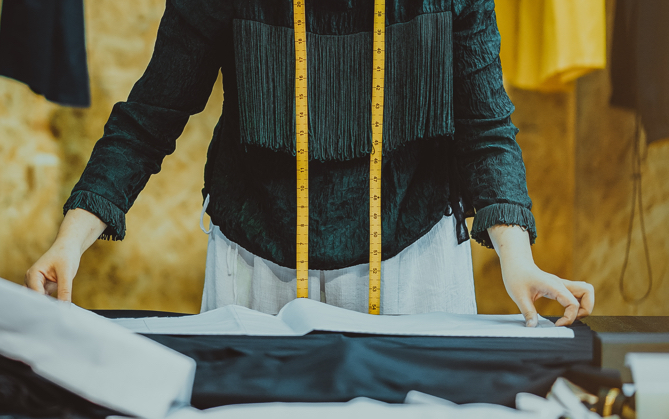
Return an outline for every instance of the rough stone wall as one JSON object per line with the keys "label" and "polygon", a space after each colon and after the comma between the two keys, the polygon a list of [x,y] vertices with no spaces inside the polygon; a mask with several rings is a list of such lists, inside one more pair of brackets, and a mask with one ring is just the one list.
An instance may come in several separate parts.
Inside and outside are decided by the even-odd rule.
{"label": "rough stone wall", "polygon": [[26,87],[16,82],[0,78],[0,221],[0,277],[21,281],[26,270],[50,244],[56,231],[61,212],[59,195],[62,166],[62,155],[60,146],[51,133],[49,116],[57,107],[35,95]]}
{"label": "rough stone wall", "polygon": [[[599,72],[583,79],[573,92],[549,94],[509,89],[517,109],[513,120],[521,130],[518,139],[525,156],[530,191],[539,228],[539,238],[533,252],[540,267],[561,277],[592,281],[597,288],[596,314],[669,314],[669,307],[663,302],[668,290],[667,265],[669,214],[669,141],[652,145],[643,163],[645,215],[655,279],[653,296],[640,305],[624,304],[616,285],[624,253],[631,196],[631,163],[630,142],[633,131],[633,115],[608,107],[607,72]],[[61,207],[84,167],[114,103],[125,99],[133,83],[140,77],[150,57],[165,0],[86,0],[87,36],[93,105],[88,109],[63,108],[49,103],[17,82],[0,77],[0,221],[0,276],[22,284],[25,270],[50,246],[62,218]],[[195,312],[199,309],[207,239],[198,227],[205,151],[222,104],[222,90],[217,83],[205,112],[192,118],[178,144],[177,152],[166,159],[161,173],[153,177],[128,215],[128,236],[123,242],[98,242],[84,255],[74,289],[74,302],[87,308],[133,308]],[[479,312],[518,312],[503,288],[496,252],[473,245]],[[637,221],[626,286],[632,296],[642,293],[647,280]],[[558,314],[560,308],[554,303],[541,302],[544,314]]]}
{"label": "rough stone wall", "polygon": [[[651,294],[641,303],[625,302],[620,290],[619,281],[624,264],[633,193],[633,142],[635,138],[635,117],[630,111],[608,107],[610,91],[608,75],[604,73],[590,76],[580,82],[578,99],[577,172],[579,176],[576,190],[575,277],[592,282],[597,288],[597,309],[599,314],[616,315],[669,315],[669,306],[666,302],[669,292],[668,270],[669,236],[669,139],[656,142],[646,148],[642,137],[641,162],[641,173],[643,197],[643,212],[653,278]],[[629,300],[641,298],[650,285],[641,230],[638,205],[634,220],[629,258],[625,276],[625,294]]]}

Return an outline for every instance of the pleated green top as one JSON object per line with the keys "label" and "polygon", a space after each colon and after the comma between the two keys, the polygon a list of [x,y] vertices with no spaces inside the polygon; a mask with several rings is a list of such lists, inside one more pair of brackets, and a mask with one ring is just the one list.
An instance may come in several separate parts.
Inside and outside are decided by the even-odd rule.
{"label": "pleated green top", "polygon": [[[295,266],[296,191],[293,24],[290,0],[168,0],[151,62],[125,102],[116,104],[87,166],[63,209],[82,208],[95,214],[109,226],[101,237],[121,240],[125,234],[125,215],[152,174],[158,173],[164,157],[173,152],[189,116],[203,110],[220,70],[223,76],[224,106],[209,148],[202,195],[212,197],[207,211],[225,236],[251,252],[285,267]],[[492,246],[486,228],[498,224],[520,225],[528,230],[533,243],[536,232],[526,185],[524,165],[510,116],[514,109],[504,89],[499,56],[500,39],[496,24],[493,0],[408,0],[387,2],[386,65],[382,194],[383,259],[391,258],[430,230],[445,215],[455,215],[459,243],[469,239],[464,217],[475,216],[471,236],[487,246]],[[310,212],[310,269],[335,269],[368,262],[369,154],[371,150],[371,101],[373,0],[306,0],[309,92]]]}

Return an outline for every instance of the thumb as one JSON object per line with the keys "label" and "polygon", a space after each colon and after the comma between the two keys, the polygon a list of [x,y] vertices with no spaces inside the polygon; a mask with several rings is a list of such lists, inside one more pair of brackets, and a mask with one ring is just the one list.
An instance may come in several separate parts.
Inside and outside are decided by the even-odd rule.
{"label": "thumb", "polygon": [[72,286],[73,278],[69,275],[59,275],[58,282],[58,289],[57,296],[58,300],[67,302],[71,302],[72,292]]}
{"label": "thumb", "polygon": [[538,317],[536,309],[531,299],[526,297],[521,299],[517,303],[517,305],[524,317],[526,322],[526,327],[536,327],[538,323]]}
{"label": "thumb", "polygon": [[38,270],[30,268],[26,273],[24,282],[26,287],[41,294],[45,294],[46,292],[44,284],[44,275]]}

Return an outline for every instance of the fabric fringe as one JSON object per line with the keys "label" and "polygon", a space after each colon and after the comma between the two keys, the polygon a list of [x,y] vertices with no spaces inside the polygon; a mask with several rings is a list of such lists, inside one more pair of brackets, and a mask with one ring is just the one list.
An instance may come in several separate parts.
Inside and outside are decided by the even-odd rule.
{"label": "fabric fringe", "polygon": [[94,193],[82,190],[73,192],[65,204],[63,210],[64,215],[71,209],[81,208],[95,215],[108,226],[98,239],[118,241],[124,239],[126,230],[125,217],[125,213],[107,199]]}
{"label": "fabric fringe", "polygon": [[387,31],[385,90],[384,135],[384,152],[394,150],[407,141],[423,138],[434,138],[454,134],[452,98],[453,94],[452,29],[451,12],[423,14],[409,22],[390,26]]}
{"label": "fabric fringe", "polygon": [[[450,12],[422,14],[409,22],[392,25],[387,28],[384,115],[384,153],[391,152],[411,140],[446,136],[453,133],[452,87],[452,18]],[[371,127],[372,52],[372,32],[362,32],[342,36],[307,34],[309,109],[309,158],[323,161],[351,159],[368,155],[372,150]],[[293,29],[247,20],[235,20],[233,24],[240,111],[240,136],[243,144],[259,146],[295,155],[294,50]]]}
{"label": "fabric fringe", "polygon": [[534,244],[537,236],[534,216],[530,210],[520,205],[503,203],[501,204],[493,204],[485,207],[478,211],[475,216],[472,227],[471,236],[482,245],[489,248],[494,248],[491,240],[487,231],[488,228],[497,225],[517,225],[527,230],[529,234],[530,244]]}

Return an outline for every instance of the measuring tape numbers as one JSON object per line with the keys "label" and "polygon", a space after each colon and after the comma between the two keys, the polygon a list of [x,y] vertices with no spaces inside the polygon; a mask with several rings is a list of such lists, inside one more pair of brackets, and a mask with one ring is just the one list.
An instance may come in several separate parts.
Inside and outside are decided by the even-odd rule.
{"label": "measuring tape numbers", "polygon": [[376,0],[374,13],[373,52],[373,76],[371,120],[372,124],[372,138],[373,146],[370,158],[370,224],[369,287],[369,314],[380,314],[381,265],[382,255],[381,190],[381,178],[383,139],[384,84],[385,62],[385,0]]}
{"label": "measuring tape numbers", "polygon": [[305,9],[304,0],[294,0],[293,4],[294,16],[295,60],[295,103],[297,183],[297,216],[296,251],[297,298],[309,298],[308,258],[309,205],[308,155],[308,112],[307,89],[307,58]]}
{"label": "measuring tape numbers", "polygon": [[[372,150],[370,157],[369,221],[370,233],[369,264],[369,314],[380,314],[381,270],[382,250],[381,195],[381,170],[382,166],[384,91],[385,65],[385,0],[376,0],[374,7],[373,46],[373,73],[371,118],[372,126]],[[308,298],[308,237],[309,215],[308,174],[308,118],[306,29],[304,0],[293,0],[294,16],[295,56],[296,149],[297,169],[297,225],[296,242],[297,298]]]}

